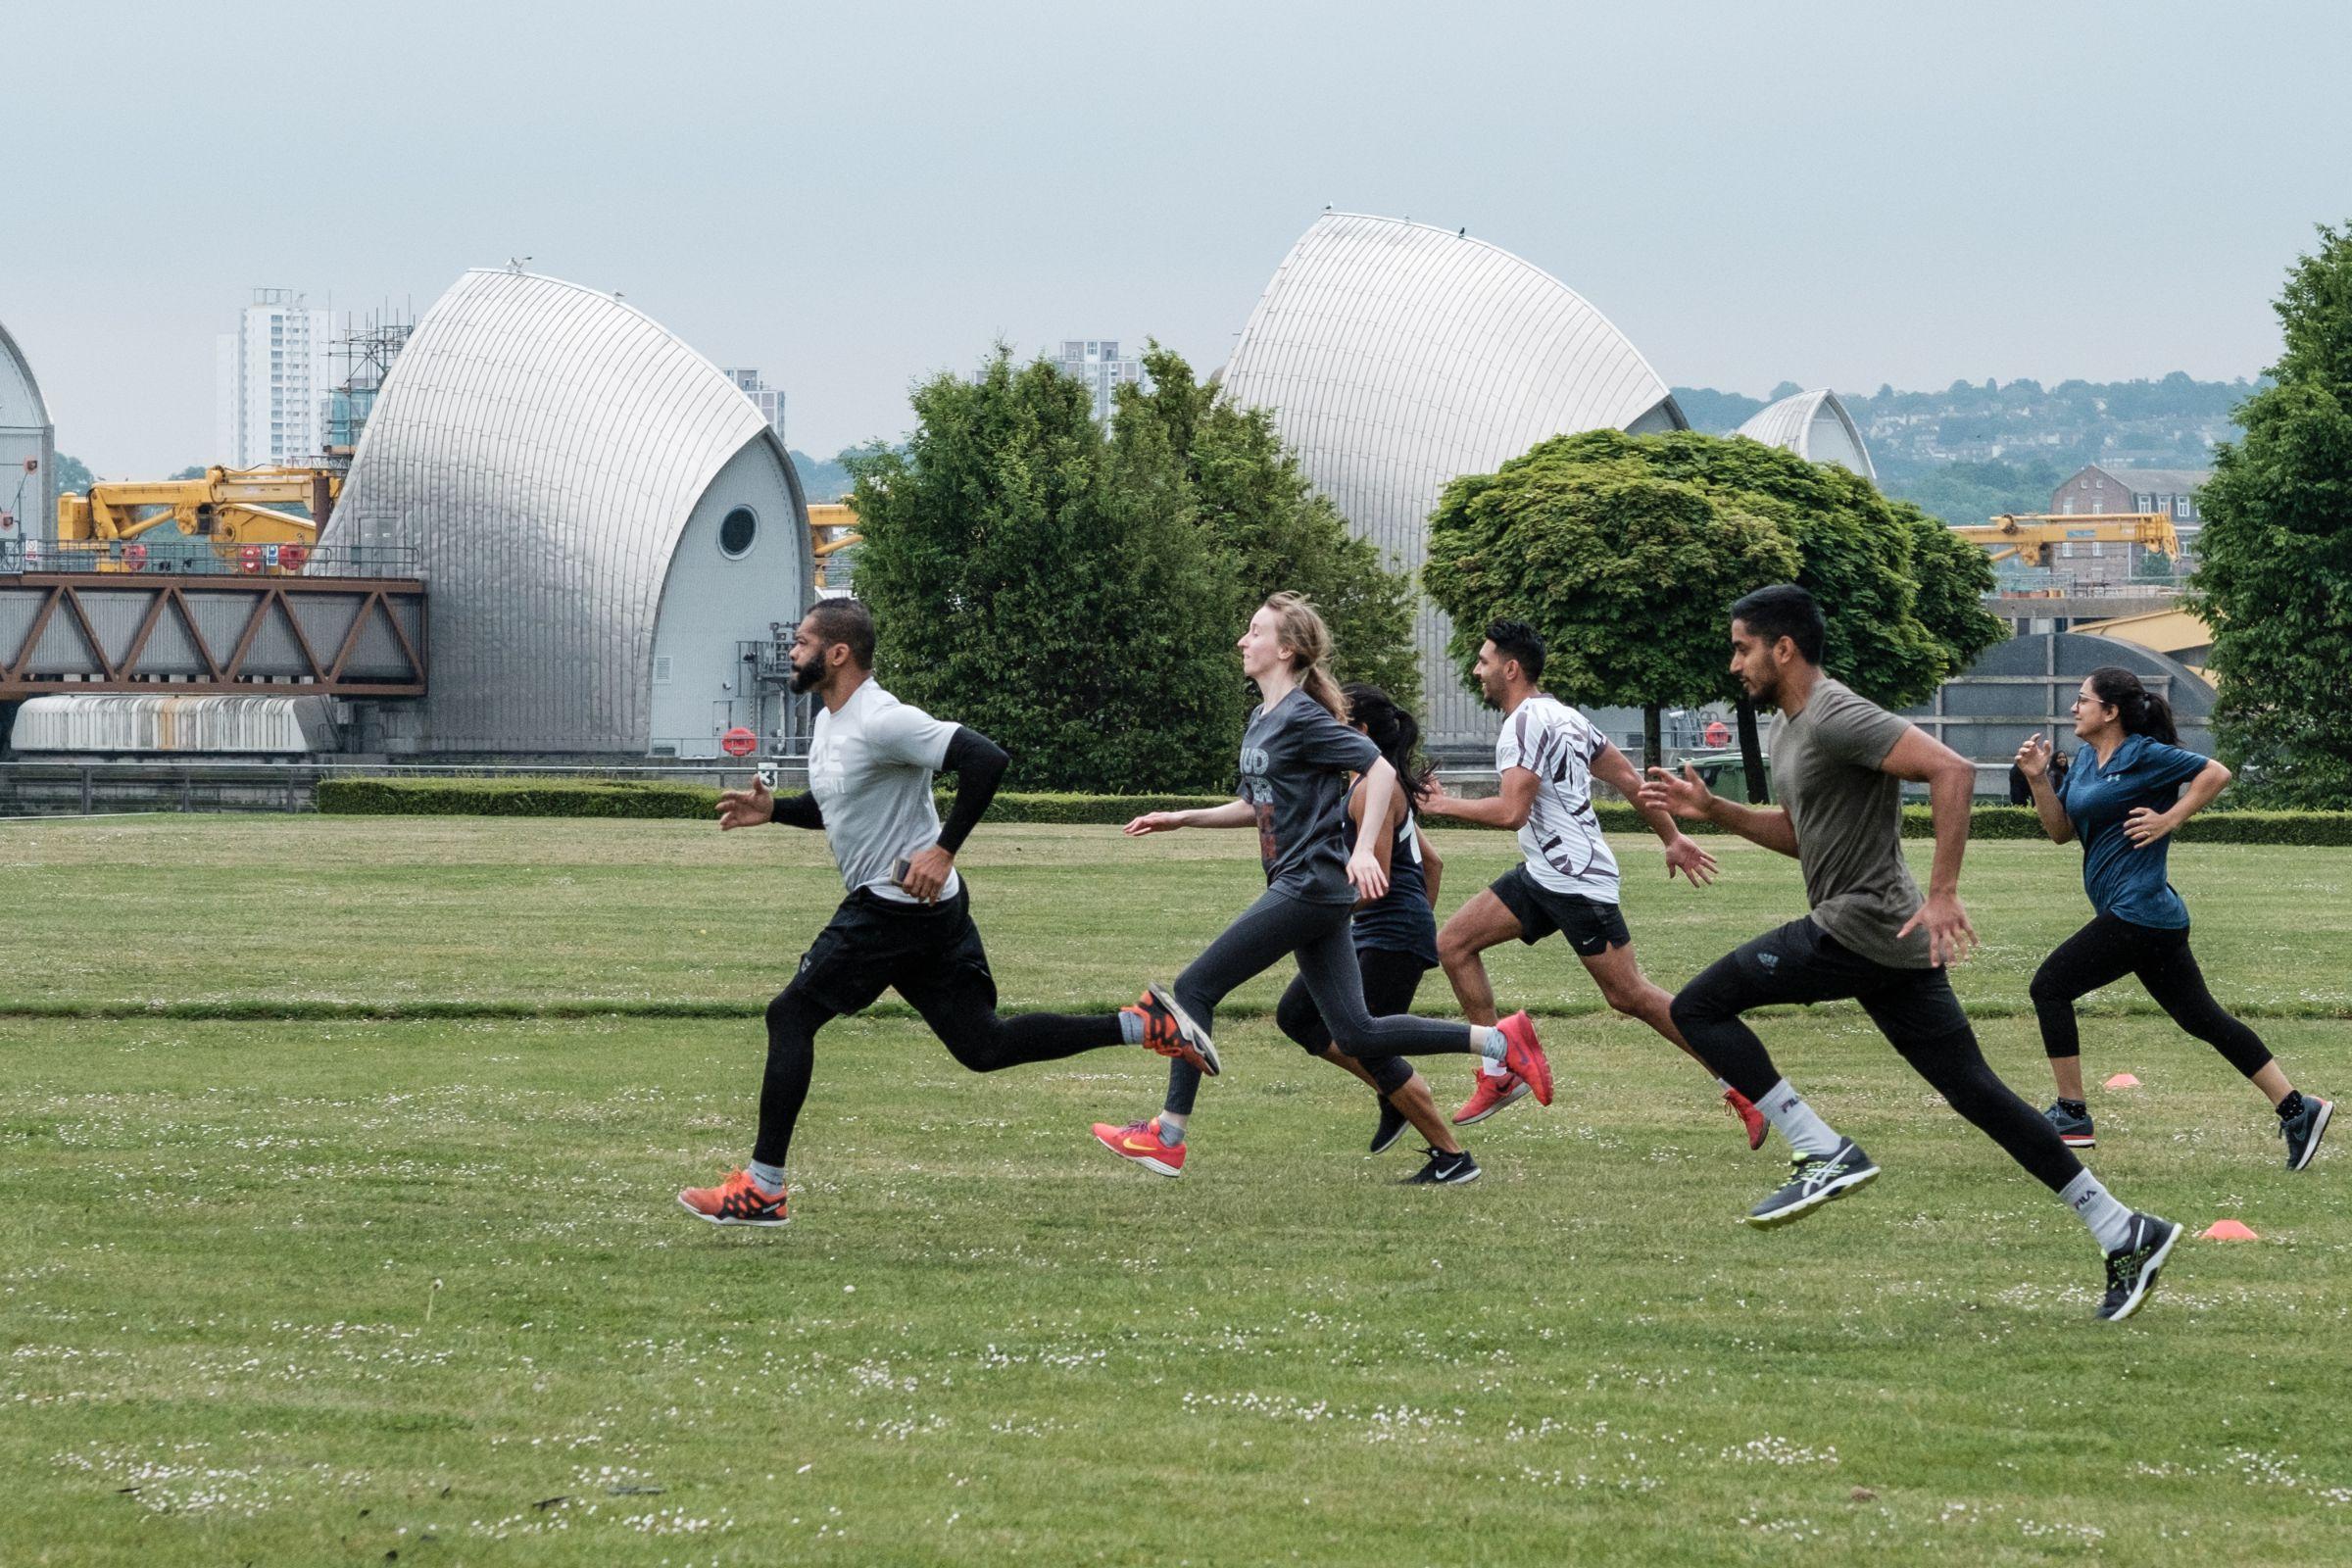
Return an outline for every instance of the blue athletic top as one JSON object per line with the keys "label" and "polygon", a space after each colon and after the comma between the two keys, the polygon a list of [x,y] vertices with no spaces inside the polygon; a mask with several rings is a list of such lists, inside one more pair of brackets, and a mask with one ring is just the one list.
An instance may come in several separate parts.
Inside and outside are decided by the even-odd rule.
{"label": "blue athletic top", "polygon": [[[1416,818],[1408,808],[1392,848],[1389,890],[1380,900],[1358,908],[1353,915],[1352,938],[1357,949],[1409,954],[1429,967],[1437,967],[1436,928],[1424,874]],[[1357,836],[1357,823],[1351,817],[1344,819],[1343,829],[1348,853],[1352,854]]]}
{"label": "blue athletic top", "polygon": [[2145,848],[2135,847],[2124,832],[2124,822],[2134,808],[2167,810],[2177,802],[2180,787],[2204,768],[2207,757],[2136,734],[2126,738],[2102,768],[2091,746],[2079,748],[2057,796],[2082,847],[2084,887],[2096,910],[2146,928],[2183,930],[2191,923],[2184,904],[2168,882],[2167,865],[2170,835]]}

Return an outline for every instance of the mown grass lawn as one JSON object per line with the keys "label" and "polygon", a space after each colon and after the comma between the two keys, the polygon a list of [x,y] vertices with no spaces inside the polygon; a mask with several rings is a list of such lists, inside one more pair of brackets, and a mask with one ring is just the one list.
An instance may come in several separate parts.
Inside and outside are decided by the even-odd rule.
{"label": "mown grass lawn", "polygon": [[[2259,1096],[2120,988],[2085,1033],[2092,1081],[2129,1067],[2144,1087],[2100,1098],[2098,1170],[2125,1198],[2194,1223],[2243,1218],[2262,1242],[2183,1244],[2149,1310],[2118,1329],[2089,1322],[2098,1258],[2075,1219],[1948,1113],[1847,1008],[1765,1020],[1779,1059],[1888,1170],[1872,1190],[1782,1233],[1733,1223],[1779,1170],[1738,1138],[1697,1070],[1641,1028],[1591,1013],[1591,990],[1560,946],[1496,955],[1499,987],[1547,1010],[1561,1100],[1472,1130],[1487,1179],[1465,1190],[1398,1191],[1410,1152],[1365,1159],[1369,1096],[1274,1034],[1262,981],[1220,1032],[1230,1071],[1204,1091],[1191,1169],[1174,1183],[1118,1167],[1084,1132],[1156,1103],[1158,1062],[1121,1050],[983,1079],[962,1073],[913,1019],[888,1012],[829,1029],[795,1162],[796,1224],[749,1237],[693,1224],[669,1195],[743,1158],[761,1051],[756,1015],[836,896],[816,843],[665,824],[171,818],[0,828],[10,963],[0,1046],[0,1563],[2319,1563],[2352,1560],[2352,1439],[2330,1415],[2352,1348],[2343,1148],[2288,1177]],[[1007,1004],[1104,1004],[1177,966],[1253,889],[1246,834],[1124,844],[1096,829],[987,828],[966,857]],[[2350,853],[2186,846],[2175,862],[2218,994],[2250,1011],[2297,1079],[2326,1094],[2352,1082]],[[2047,1092],[2023,988],[2040,955],[2083,916],[2071,851],[1979,845],[1966,888],[1988,951],[1958,977],[1997,1065],[2038,1102]],[[1733,848],[1716,890],[1669,889],[1629,840],[1629,914],[1648,967],[1667,985],[1800,905],[1792,865]],[[1447,908],[1509,862],[1501,837],[1448,834]],[[260,1013],[438,1007],[421,1020]],[[594,1004],[638,1015],[498,1016]],[[155,1002],[257,1016],[158,1016]],[[741,1017],[650,1015],[681,1002]],[[1445,1096],[1466,1069],[1430,1063]]]}

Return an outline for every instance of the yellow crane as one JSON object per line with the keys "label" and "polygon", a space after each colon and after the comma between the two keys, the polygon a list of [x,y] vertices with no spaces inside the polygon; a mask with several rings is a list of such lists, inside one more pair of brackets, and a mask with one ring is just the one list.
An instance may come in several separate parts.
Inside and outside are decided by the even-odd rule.
{"label": "yellow crane", "polygon": [[[64,493],[57,500],[57,537],[62,561],[85,554],[89,570],[135,571],[146,567],[148,536],[169,525],[181,535],[204,541],[222,562],[242,569],[279,574],[298,571],[317,542],[318,521],[330,514],[342,477],[330,469],[308,467],[226,468],[216,465],[201,477],[151,482],[104,481],[93,484],[85,494]],[[270,504],[308,504],[310,516],[274,510]],[[270,546],[278,547],[274,564],[264,565]]]}
{"label": "yellow crane", "polygon": [[2136,544],[2179,561],[2180,541],[2170,517],[2160,513],[2077,514],[2000,514],[1985,525],[1957,526],[1952,531],[1986,549],[1994,562],[2014,558],[2029,567],[2043,565],[2049,546],[2082,541]]}
{"label": "yellow crane", "polygon": [[826,564],[830,557],[862,542],[860,534],[856,531],[858,519],[854,508],[845,503],[815,503],[807,507],[813,555],[816,564],[816,587],[826,586]]}

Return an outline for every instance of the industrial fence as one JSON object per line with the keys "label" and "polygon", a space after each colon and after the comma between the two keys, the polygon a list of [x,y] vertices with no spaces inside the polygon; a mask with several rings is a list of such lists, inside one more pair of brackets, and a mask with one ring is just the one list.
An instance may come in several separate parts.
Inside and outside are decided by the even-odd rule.
{"label": "industrial fence", "polygon": [[779,790],[806,787],[805,759],[771,757],[722,764],[702,762],[632,765],[552,764],[521,761],[505,764],[411,764],[360,761],[41,760],[0,760],[0,817],[161,811],[316,811],[318,785],[328,779],[553,779],[579,782],[683,783],[714,788],[740,786],[756,767]]}

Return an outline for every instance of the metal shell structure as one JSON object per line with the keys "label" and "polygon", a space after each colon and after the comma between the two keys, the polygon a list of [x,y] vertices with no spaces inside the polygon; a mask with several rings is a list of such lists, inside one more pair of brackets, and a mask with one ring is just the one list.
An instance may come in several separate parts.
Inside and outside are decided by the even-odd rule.
{"label": "metal shell structure", "polygon": [[1875,467],[1858,427],[1833,389],[1823,388],[1799,392],[1772,403],[1745,421],[1734,434],[1786,450],[1812,462],[1838,465],[1876,483]]}
{"label": "metal shell structure", "polygon": [[803,495],[785,449],[754,406],[710,362],[615,295],[512,270],[467,271],[425,315],[392,366],[365,429],[328,534],[329,541],[414,554],[431,599],[430,694],[413,705],[382,705],[369,744],[404,753],[717,756],[717,736],[741,722],[773,736],[789,722],[790,704],[759,687],[755,650],[797,619],[811,597],[813,574]]}
{"label": "metal shell structure", "polygon": [[[1264,406],[1317,489],[1396,566],[1417,570],[1426,559],[1427,521],[1445,485],[1462,474],[1491,471],[1550,436],[1612,427],[1643,435],[1687,426],[1666,386],[1639,352],[1593,306],[1544,270],[1492,244],[1429,225],[1366,215],[1331,213],[1319,218],[1285,257],[1253,311],[1220,380],[1225,394],[1242,406]],[[1491,745],[1497,722],[1467,690],[1446,649],[1450,621],[1424,601],[1414,623],[1429,745],[1457,754]]]}
{"label": "metal shell structure", "polygon": [[45,402],[27,362],[4,325],[0,325],[0,513],[7,516],[0,528],[0,564],[18,555],[25,539],[44,540],[54,532],[55,459],[53,431]]}

